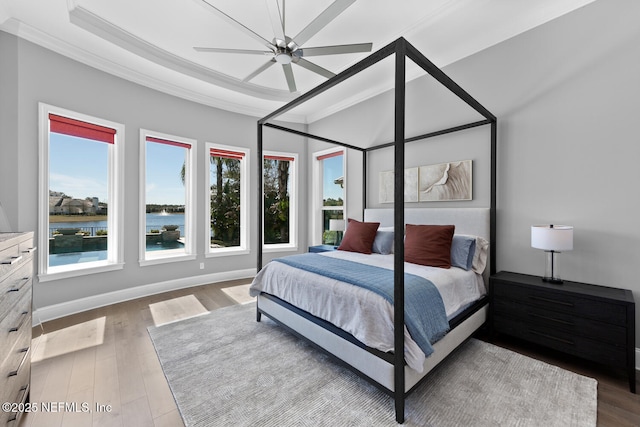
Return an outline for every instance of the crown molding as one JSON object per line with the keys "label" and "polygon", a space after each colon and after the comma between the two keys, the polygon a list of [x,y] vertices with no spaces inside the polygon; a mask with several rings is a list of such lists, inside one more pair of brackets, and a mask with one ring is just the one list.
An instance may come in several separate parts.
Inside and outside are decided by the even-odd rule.
{"label": "crown molding", "polygon": [[95,14],[82,6],[72,3],[72,7],[69,11],[70,22],[75,25],[134,54],[164,67],[191,77],[231,90],[255,97],[272,101],[282,101],[287,102],[295,98],[299,93],[292,94],[288,91],[270,88],[252,83],[243,81],[239,79],[184,59],[138,37],[118,26]]}

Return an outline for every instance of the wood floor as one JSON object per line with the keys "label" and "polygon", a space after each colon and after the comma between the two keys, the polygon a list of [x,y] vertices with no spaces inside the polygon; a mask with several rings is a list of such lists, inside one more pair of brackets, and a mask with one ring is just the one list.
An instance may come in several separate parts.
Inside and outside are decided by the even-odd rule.
{"label": "wood floor", "polygon": [[[78,412],[71,412],[72,407],[55,412],[24,414],[20,427],[79,426],[156,426],[182,426],[183,424],[147,332],[147,327],[201,314],[222,307],[250,301],[247,292],[248,280],[240,280],[185,289],[139,299],[93,310],[46,323],[34,329],[31,402],[58,402],[76,404]],[[614,372],[574,359],[511,340],[497,339],[494,343],[598,380],[598,426],[640,426],[640,396],[631,394],[624,373]],[[83,413],[83,404],[92,410]]]}

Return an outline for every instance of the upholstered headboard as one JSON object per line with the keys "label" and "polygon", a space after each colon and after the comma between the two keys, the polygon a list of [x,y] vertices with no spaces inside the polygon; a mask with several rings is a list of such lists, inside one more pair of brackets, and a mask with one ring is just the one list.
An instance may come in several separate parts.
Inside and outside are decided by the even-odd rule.
{"label": "upholstered headboard", "polygon": [[[455,234],[461,234],[476,235],[490,241],[490,208],[404,208],[405,224],[420,224],[455,225]],[[394,210],[391,208],[371,208],[364,211],[364,220],[371,222],[380,222],[380,226],[385,227],[393,226],[394,218]],[[485,284],[488,280],[490,261],[488,258],[486,267],[483,275],[485,279]]]}

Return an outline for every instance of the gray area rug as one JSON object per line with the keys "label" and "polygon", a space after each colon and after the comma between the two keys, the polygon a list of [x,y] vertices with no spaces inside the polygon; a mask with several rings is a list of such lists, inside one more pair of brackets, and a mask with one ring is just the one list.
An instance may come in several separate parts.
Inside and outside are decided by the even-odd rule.
{"label": "gray area rug", "polygon": [[[255,322],[255,303],[218,309],[208,314],[148,329],[185,424],[192,426],[396,426],[393,399],[264,317],[261,323]],[[429,375],[428,379],[406,399],[406,426],[452,426],[596,426],[597,381],[472,338]]]}

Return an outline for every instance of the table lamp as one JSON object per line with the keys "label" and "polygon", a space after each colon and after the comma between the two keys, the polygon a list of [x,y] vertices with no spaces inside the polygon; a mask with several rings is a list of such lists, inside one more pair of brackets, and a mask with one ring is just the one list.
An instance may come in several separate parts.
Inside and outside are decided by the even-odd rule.
{"label": "table lamp", "polygon": [[341,242],[342,238],[343,231],[345,230],[345,221],[342,219],[330,219],[329,222],[329,230],[332,231],[336,231],[336,239],[335,246],[339,246]]}
{"label": "table lamp", "polygon": [[546,261],[545,274],[542,280],[549,283],[560,284],[564,282],[560,279],[557,254],[563,251],[568,251],[573,249],[573,227],[564,225],[552,225],[533,225],[531,228],[531,245],[533,248],[542,249],[546,252]]}

